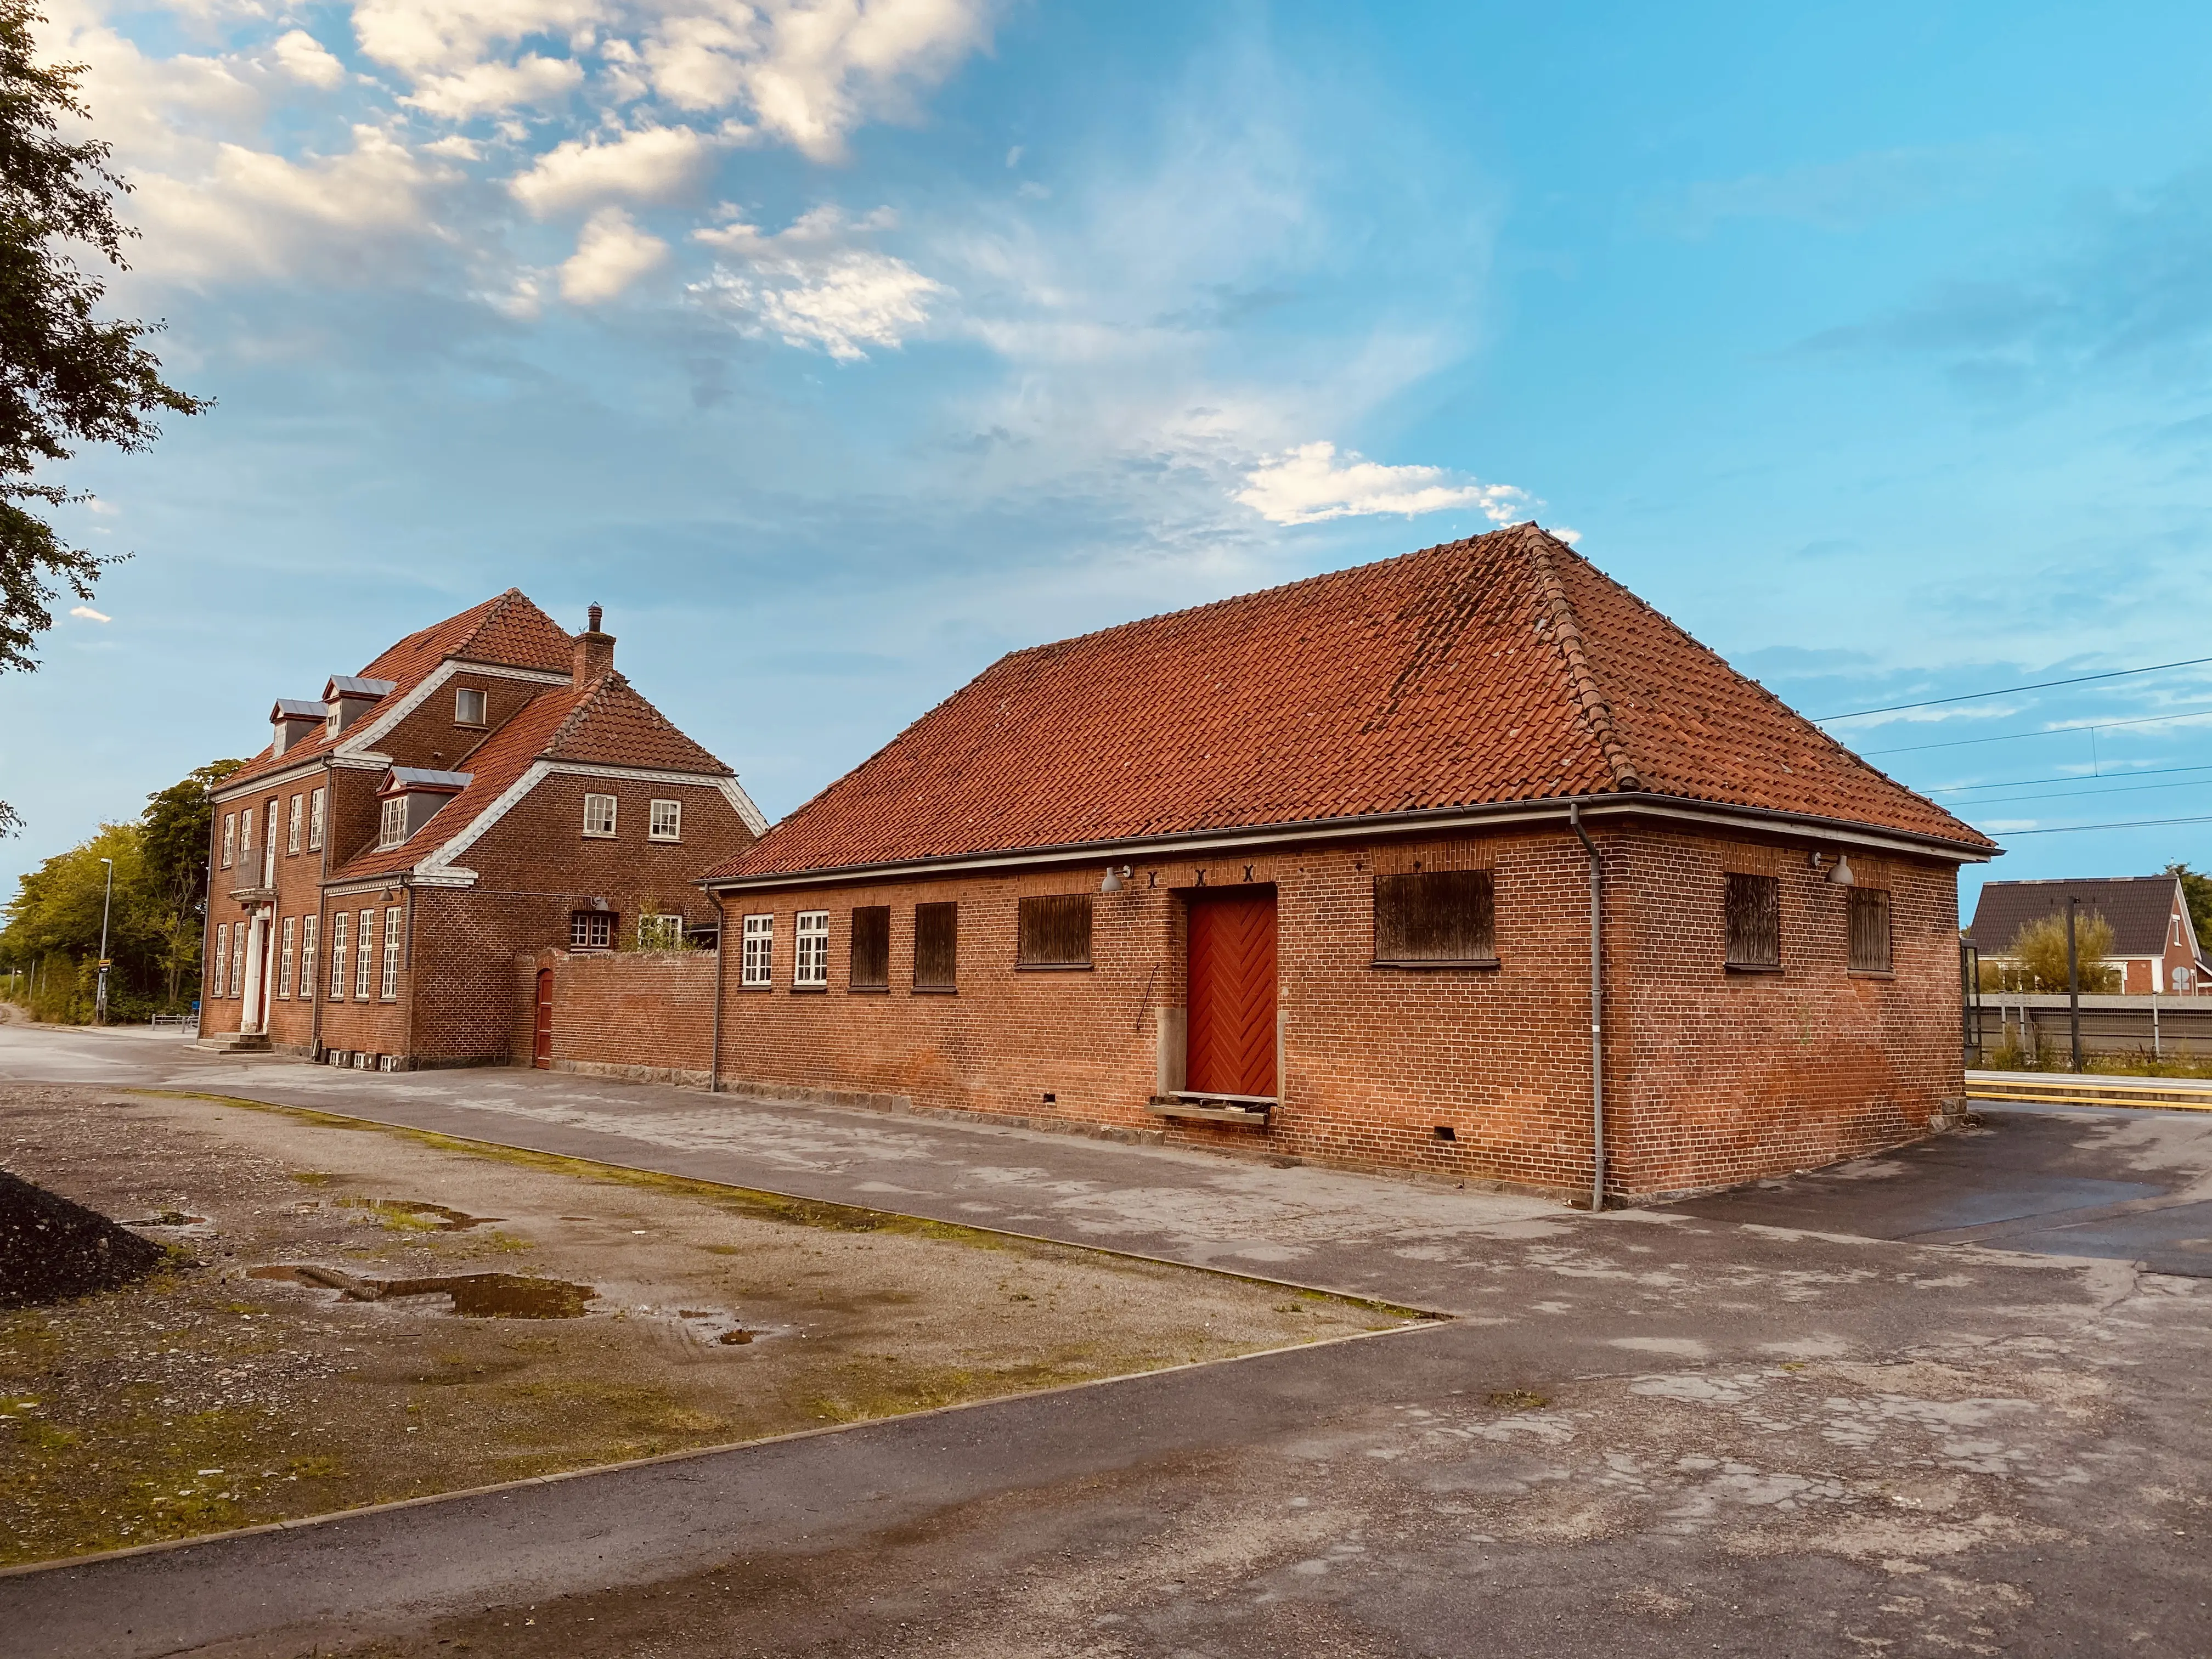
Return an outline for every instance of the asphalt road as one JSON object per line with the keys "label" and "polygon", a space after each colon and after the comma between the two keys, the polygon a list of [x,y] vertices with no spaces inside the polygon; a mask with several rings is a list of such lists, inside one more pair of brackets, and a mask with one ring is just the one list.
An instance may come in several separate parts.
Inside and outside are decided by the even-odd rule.
{"label": "asphalt road", "polygon": [[2212,1229],[2212,1123],[2174,1113],[1991,1113],[1986,1129],[1716,1200],[1592,1217],[1521,1199],[1042,1134],[497,1071],[378,1077],[185,1055],[166,1037],[0,1029],[0,1074],[225,1092],[1380,1294],[1454,1313],[1433,1328],[826,1433],[772,1444],[0,1580],[0,1652],[45,1655],[428,1653],[1147,1655],[2212,1653],[2204,1541],[2212,1532],[2212,1285],[2194,1274]]}

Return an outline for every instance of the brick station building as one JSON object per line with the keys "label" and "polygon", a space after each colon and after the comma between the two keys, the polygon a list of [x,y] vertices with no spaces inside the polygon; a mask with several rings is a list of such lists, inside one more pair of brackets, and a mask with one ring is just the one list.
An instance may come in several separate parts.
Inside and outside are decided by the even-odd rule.
{"label": "brick station building", "polygon": [[1973,829],[1877,772],[1532,524],[1009,655],[704,879],[725,912],[716,1082],[733,1089],[1164,1129],[1170,1139],[1580,1194],[1654,1195],[1807,1168],[1912,1139],[1956,1110],[1963,1093],[1956,868],[1998,850]]}
{"label": "brick station building", "polygon": [[711,939],[714,912],[693,884],[702,870],[747,848],[766,823],[729,769],[676,728],[613,669],[614,638],[600,630],[599,606],[574,638],[514,588],[390,647],[356,676],[332,677],[319,698],[276,701],[269,748],[216,787],[201,1023],[203,1046],[276,1049],[378,1069],[507,1061],[517,1015],[516,953],[550,945],[587,952]]}

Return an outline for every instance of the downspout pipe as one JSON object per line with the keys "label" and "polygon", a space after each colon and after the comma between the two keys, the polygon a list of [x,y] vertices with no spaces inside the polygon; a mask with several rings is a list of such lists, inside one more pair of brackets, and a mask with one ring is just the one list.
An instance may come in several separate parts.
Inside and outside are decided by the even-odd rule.
{"label": "downspout pipe", "polygon": [[726,947],[728,916],[726,904],[721,894],[709,894],[717,908],[716,955],[710,1060],[708,1087],[709,1094],[720,1092],[720,1062],[726,980]]}
{"label": "downspout pipe", "polygon": [[1602,972],[1601,938],[1602,910],[1601,862],[1599,852],[1582,825],[1578,802],[1569,802],[1569,825],[1584,848],[1589,859],[1590,997],[1590,1064],[1594,1161],[1589,1208],[1595,1213],[1604,1208],[1607,1165],[1603,1064]]}

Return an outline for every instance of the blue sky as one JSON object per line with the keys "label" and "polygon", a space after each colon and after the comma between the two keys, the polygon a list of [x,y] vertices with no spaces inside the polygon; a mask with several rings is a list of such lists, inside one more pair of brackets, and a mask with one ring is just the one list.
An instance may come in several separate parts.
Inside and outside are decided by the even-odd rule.
{"label": "blue sky", "polygon": [[[1006,649],[1536,517],[1723,654],[1814,716],[2210,654],[2212,116],[2202,95],[2212,14],[2184,6],[1099,6],[862,0],[189,0],[173,8],[50,0],[52,50],[92,64],[87,90],[146,233],[117,303],[165,319],[172,378],[220,403],[138,458],[88,454],[62,476],[100,497],[71,520],[93,546],[135,553],[47,640],[42,672],[0,680],[0,790],[30,821],[0,852],[0,878],[36,863],[206,759],[259,747],[269,703],[356,668],[392,638],[514,584],[572,626],[599,600],[634,682],[732,765],[771,817],[787,811]],[[2212,867],[2212,823],[2054,834],[2055,828],[2211,813],[2212,674],[2204,667],[1843,722],[1837,732],[2006,840],[2009,877]]]}

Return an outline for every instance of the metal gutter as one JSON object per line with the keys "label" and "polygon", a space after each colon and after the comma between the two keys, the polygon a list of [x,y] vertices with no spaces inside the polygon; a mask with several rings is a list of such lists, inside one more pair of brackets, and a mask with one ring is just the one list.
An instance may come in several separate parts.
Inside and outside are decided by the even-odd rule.
{"label": "metal gutter", "polygon": [[1589,858],[1589,914],[1591,1101],[1594,1158],[1590,1209],[1593,1213],[1603,1210],[1607,1170],[1603,1061],[1602,975],[1601,932],[1602,925],[1602,864],[1598,850],[1583,828],[1578,802],[1569,804],[1569,826],[1582,844]]}
{"label": "metal gutter", "polygon": [[1987,861],[2004,850],[1840,820],[1637,792],[1318,820],[1020,849],[1007,849],[753,876],[705,877],[695,884],[710,892],[754,890],[989,870],[1174,856],[1293,843],[1365,838],[1382,834],[1503,827],[1520,823],[1554,823],[1572,815],[1656,817],[1744,830],[1814,836],[1826,842],[1971,862]]}

